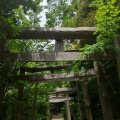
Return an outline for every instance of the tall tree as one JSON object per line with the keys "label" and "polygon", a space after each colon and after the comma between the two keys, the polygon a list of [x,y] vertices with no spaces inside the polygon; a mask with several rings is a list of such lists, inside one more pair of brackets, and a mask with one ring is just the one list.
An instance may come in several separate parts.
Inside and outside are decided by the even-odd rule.
{"label": "tall tree", "polygon": [[[41,8],[40,10],[41,7],[39,6],[40,0],[38,0],[32,1],[34,0],[27,1],[23,1],[15,0],[17,1],[12,0],[9,2],[6,0],[1,0],[0,3],[0,37],[0,43],[1,49],[0,54],[1,54],[7,50],[5,50],[6,46],[6,41],[8,36],[13,36],[13,37],[21,32],[25,26],[26,27],[31,26],[31,22],[30,21],[26,16],[29,11],[36,13],[40,12]],[[15,84],[14,79],[11,77],[18,73],[18,70],[17,65],[19,65],[20,64],[13,63],[7,62],[9,63],[0,63],[0,87],[1,91],[0,96],[0,115],[1,117],[1,113],[3,104],[4,97],[6,92],[9,88],[10,86]]]}

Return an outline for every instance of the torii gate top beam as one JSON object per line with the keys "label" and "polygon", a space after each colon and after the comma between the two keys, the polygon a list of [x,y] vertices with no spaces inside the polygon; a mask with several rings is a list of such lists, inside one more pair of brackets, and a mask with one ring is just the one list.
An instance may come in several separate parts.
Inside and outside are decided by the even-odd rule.
{"label": "torii gate top beam", "polygon": [[96,32],[96,27],[77,27],[73,28],[67,27],[60,27],[58,28],[32,28],[26,29],[21,33],[15,37],[14,38],[9,36],[8,35],[8,39],[61,39],[59,38],[64,39],[96,39],[96,35],[94,35],[95,30]]}

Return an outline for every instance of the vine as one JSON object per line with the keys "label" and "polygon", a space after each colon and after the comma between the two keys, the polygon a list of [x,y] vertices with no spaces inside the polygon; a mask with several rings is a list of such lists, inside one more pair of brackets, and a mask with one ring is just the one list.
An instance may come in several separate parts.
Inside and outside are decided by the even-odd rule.
{"label": "vine", "polygon": [[99,52],[103,51],[107,49],[113,49],[114,44],[113,43],[115,37],[117,33],[119,28],[120,28],[120,12],[117,0],[105,0],[107,1],[101,0],[94,0],[90,6],[95,7],[97,9],[95,18],[97,23],[96,25],[97,29],[95,33],[96,34],[98,34],[97,39],[97,43],[92,45],[87,45],[83,48],[84,52],[84,54],[94,53],[95,52]]}

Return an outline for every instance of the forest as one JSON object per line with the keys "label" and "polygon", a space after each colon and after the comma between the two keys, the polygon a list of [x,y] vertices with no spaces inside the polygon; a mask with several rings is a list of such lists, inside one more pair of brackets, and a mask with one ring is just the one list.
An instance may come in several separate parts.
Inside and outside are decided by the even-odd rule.
{"label": "forest", "polygon": [[[120,120],[120,1],[118,0],[46,0],[47,4],[41,4],[44,0],[9,0],[0,0],[0,120],[59,120],[51,118],[53,114],[61,113],[64,120]],[[61,102],[51,102],[50,97],[60,98],[64,97],[68,100],[64,100]],[[56,91],[60,88],[67,89],[70,91],[57,93]],[[42,22],[41,13],[46,10],[45,15],[46,20]],[[40,25],[45,21],[44,27]],[[77,33],[72,34],[73,29]],[[60,38],[62,34],[64,39]],[[61,32],[62,30],[66,37]],[[34,35],[31,38],[33,31]],[[28,59],[29,53],[31,55]],[[68,35],[67,32],[71,32]],[[77,35],[81,33],[81,36]],[[70,106],[67,109],[66,106]],[[24,57],[22,60],[21,56]]]}

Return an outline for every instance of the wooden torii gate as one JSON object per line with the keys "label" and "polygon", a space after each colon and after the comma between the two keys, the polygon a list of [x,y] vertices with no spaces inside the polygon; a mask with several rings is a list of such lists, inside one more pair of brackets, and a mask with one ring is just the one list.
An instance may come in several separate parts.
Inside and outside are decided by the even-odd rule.
{"label": "wooden torii gate", "polygon": [[[96,28],[94,27],[78,27],[76,28],[30,28],[25,30],[19,35],[18,35],[15,37],[8,36],[8,39],[55,39],[56,41],[56,46],[55,51],[51,52],[37,52],[31,53],[27,52],[21,53],[5,53],[3,45],[5,44],[1,43],[0,46],[0,62],[7,62],[11,61],[22,62],[41,62],[64,61],[76,61],[74,60],[81,61],[95,61],[112,60],[116,60],[116,57],[119,64],[119,58],[120,58],[118,53],[118,51],[116,55],[115,53],[110,51],[108,52],[94,54],[86,56],[80,56],[81,52],[77,51],[72,51],[70,52],[64,51],[63,46],[63,40],[70,39],[92,39],[93,41],[95,40],[97,35],[92,34],[95,32]],[[20,79],[30,79],[28,80],[35,82],[33,81],[39,80],[39,82],[44,82],[45,79],[50,78],[47,82],[49,81],[49,82],[54,78],[55,81],[59,79],[60,82],[62,78],[64,80],[67,78],[77,79],[76,76],[69,74],[71,75],[57,75],[59,76],[53,75],[52,74],[48,77],[47,75],[37,76],[29,76],[25,75],[24,71],[22,71],[20,76],[17,77]],[[116,41],[120,40],[119,39],[119,37],[117,37]],[[119,65],[118,67],[118,71],[120,69],[120,65],[118,64]]]}
{"label": "wooden torii gate", "polygon": [[[69,94],[71,94],[75,92],[76,92],[76,88],[56,88],[53,93],[49,95],[49,102],[52,103],[65,102],[66,113],[66,117],[68,117],[65,119],[70,120],[71,120],[71,113],[70,108],[69,101],[73,99],[70,97],[69,98]],[[48,120],[50,120],[49,117]]]}
{"label": "wooden torii gate", "polygon": [[[81,56],[82,52],[64,52],[63,47],[63,40],[70,39],[92,39],[94,42],[96,38],[96,35],[92,34],[95,32],[96,28],[94,27],[77,27],[75,28],[33,28],[27,29],[24,31],[19,35],[15,37],[8,36],[8,39],[23,39],[21,40],[28,39],[55,39],[57,44],[55,50],[57,51],[49,52],[36,52],[32,53],[28,52],[20,53],[5,53],[3,49],[2,52],[1,50],[2,54],[0,54],[0,62],[12,61],[21,62],[41,62],[48,61],[46,62],[55,61],[66,61],[83,60],[87,61],[90,60],[97,60],[95,61],[104,60],[115,60],[115,54],[111,53],[112,52],[97,54],[88,56],[84,56],[80,57],[80,54]],[[0,48],[2,48],[3,44],[2,46]]]}

